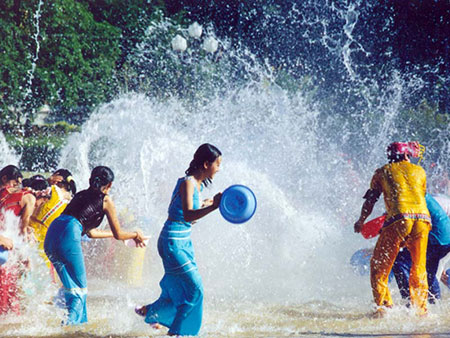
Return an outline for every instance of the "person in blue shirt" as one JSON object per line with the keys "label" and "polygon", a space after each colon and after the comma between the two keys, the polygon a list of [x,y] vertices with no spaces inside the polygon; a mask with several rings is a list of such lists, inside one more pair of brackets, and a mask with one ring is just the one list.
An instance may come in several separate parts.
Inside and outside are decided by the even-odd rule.
{"label": "person in blue shirt", "polygon": [[[440,260],[450,252],[450,217],[438,201],[443,201],[440,203],[446,204],[445,200],[440,196],[434,197],[427,193],[425,197],[428,209],[430,213],[432,222],[432,228],[429,234],[426,263],[427,276],[429,287],[429,295],[428,299],[430,303],[434,303],[436,299],[440,299],[441,295],[439,283],[436,275]],[[398,255],[392,269],[398,285],[402,298],[408,299],[410,295],[409,290],[409,273],[411,266],[411,258],[408,250],[401,250]]]}

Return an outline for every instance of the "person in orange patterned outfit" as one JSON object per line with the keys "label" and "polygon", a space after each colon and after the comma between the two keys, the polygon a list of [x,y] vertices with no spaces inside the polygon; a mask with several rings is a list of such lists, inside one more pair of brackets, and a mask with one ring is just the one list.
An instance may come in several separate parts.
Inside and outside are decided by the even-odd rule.
{"label": "person in orange patterned outfit", "polygon": [[419,157],[424,148],[416,142],[405,143],[395,142],[388,146],[387,153],[389,163],[376,170],[372,178],[370,188],[366,193],[360,217],[354,226],[355,232],[359,233],[366,219],[370,215],[377,200],[383,193],[387,214],[386,219],[375,247],[371,263],[370,276],[373,295],[377,307],[374,317],[382,317],[385,313],[385,309],[394,306],[388,287],[388,278],[394,262],[401,247],[406,246],[411,255],[412,263],[409,284],[411,299],[411,304],[416,310],[418,315],[425,315],[427,311],[427,293],[428,287],[426,269],[426,251],[429,232],[431,228],[431,221],[425,198],[426,188],[426,175],[423,168],[410,162],[410,156]]}

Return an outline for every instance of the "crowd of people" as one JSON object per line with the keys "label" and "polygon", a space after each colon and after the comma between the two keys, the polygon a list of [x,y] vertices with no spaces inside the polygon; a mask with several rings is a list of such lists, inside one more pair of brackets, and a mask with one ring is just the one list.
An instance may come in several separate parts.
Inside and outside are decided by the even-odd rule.
{"label": "crowd of people", "polygon": [[[3,235],[5,228],[5,218],[13,213],[18,222],[18,232],[23,242],[36,247],[42,259],[42,263],[47,265],[51,274],[55,272],[62,286],[66,316],[63,321],[64,325],[82,324],[88,321],[86,301],[87,297],[87,283],[85,263],[81,244],[83,235],[93,238],[114,238],[118,240],[134,240],[137,247],[144,247],[146,239],[140,230],[130,232],[122,229],[116,211],[115,205],[109,194],[114,180],[114,172],[106,166],[95,167],[91,172],[88,189],[77,192],[76,182],[68,169],[58,169],[47,179],[40,174],[24,179],[20,169],[13,165],[9,165],[0,170],[0,253],[14,250],[13,240]],[[161,232],[158,242],[158,250],[163,262],[165,273],[160,283],[162,293],[156,302],[142,307],[136,307],[136,313],[144,317],[146,322],[157,328],[165,325],[169,330],[168,335],[197,335],[201,327],[203,308],[203,284],[196,265],[190,234],[193,223],[218,208],[221,198],[221,193],[216,194],[213,199],[200,200],[202,188],[208,185],[219,170],[222,158],[221,151],[211,144],[203,144],[197,150],[184,176],[177,181],[169,207],[167,220]],[[26,260],[6,260],[0,260],[0,315],[10,313],[20,314],[20,293],[18,280],[27,264]],[[105,217],[110,226],[110,230],[97,229]]]}
{"label": "crowd of people", "polygon": [[[0,170],[1,185],[0,190],[0,219],[3,228],[7,214],[14,214],[18,219],[19,232],[24,242],[31,246],[36,246],[44,264],[48,266],[51,274],[55,269],[64,288],[64,293],[68,314],[67,323],[83,322],[79,317],[86,319],[85,304],[85,296],[82,290],[86,287],[84,263],[81,251],[81,231],[78,237],[75,230],[69,233],[70,226],[61,227],[54,230],[62,221],[69,220],[79,225],[83,224],[83,228],[89,237],[96,238],[114,237],[121,240],[133,238],[139,246],[143,243],[143,236],[141,232],[131,233],[122,231],[115,215],[114,205],[106,195],[112,183],[113,177],[112,171],[106,167],[97,167],[92,171],[90,188],[77,193],[76,184],[70,172],[64,168],[56,171],[46,180],[41,174],[25,179],[19,169],[13,165],[9,165]],[[20,291],[18,287],[19,277],[26,271],[27,259],[10,261],[0,267],[0,314],[12,312],[20,315]],[[101,222],[106,213],[113,231],[101,231],[95,229]],[[2,250],[14,250],[14,245],[11,239],[2,236]],[[84,311],[79,310],[80,304]]]}

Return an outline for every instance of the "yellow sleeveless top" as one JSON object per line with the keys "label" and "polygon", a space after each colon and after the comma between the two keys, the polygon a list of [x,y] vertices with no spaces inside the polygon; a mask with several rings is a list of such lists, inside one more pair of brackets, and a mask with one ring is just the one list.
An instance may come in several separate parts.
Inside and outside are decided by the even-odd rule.
{"label": "yellow sleeveless top", "polygon": [[426,189],[426,174],[423,168],[407,161],[401,161],[387,164],[376,170],[371,182],[371,188],[383,193],[387,214],[387,220],[392,217],[414,218],[429,219],[430,217],[425,199]]}
{"label": "yellow sleeveless top", "polygon": [[36,240],[40,243],[44,242],[46,233],[48,228],[54,219],[61,215],[67,205],[69,201],[64,199],[63,199],[61,190],[55,184],[51,188],[51,196],[49,200],[41,205],[40,209],[37,215],[30,217],[30,226],[34,228]]}

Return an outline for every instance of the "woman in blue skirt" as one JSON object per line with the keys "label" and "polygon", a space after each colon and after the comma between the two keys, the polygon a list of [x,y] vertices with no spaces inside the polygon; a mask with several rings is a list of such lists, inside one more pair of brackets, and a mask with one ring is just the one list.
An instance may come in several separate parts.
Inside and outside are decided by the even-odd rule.
{"label": "woman in blue skirt", "polygon": [[[60,216],[53,221],[50,225],[45,238],[44,247],[45,252],[55,268],[63,284],[66,304],[68,315],[65,323],[69,325],[80,324],[87,322],[86,300],[87,290],[86,273],[80,238],[85,234],[91,238],[109,238],[113,237],[118,240],[134,239],[138,247],[144,246],[144,236],[140,231],[132,232],[123,231],[120,226],[113,202],[108,194],[111,188],[114,177],[113,172],[108,167],[100,166],[93,169],[89,182],[91,187],[76,194]],[[102,230],[96,229],[101,223],[106,214],[111,230]]]}
{"label": "woman in blue skirt", "polygon": [[203,284],[194,257],[194,252],[191,240],[191,228],[194,221],[203,217],[219,207],[221,197],[221,193],[216,194],[213,200],[209,199],[201,202],[200,194],[204,186],[208,185],[219,170],[222,158],[219,149],[209,144],[203,144],[198,148],[190,165],[186,172],[186,176],[179,179],[176,184],[168,210],[168,217],[158,239],[158,252],[162,259],[165,273],[160,283],[162,293],[156,302],[136,309],[137,313],[145,317],[145,321],[155,327],[163,325],[169,328],[169,335],[196,336],[200,329],[202,320],[203,300]]}

